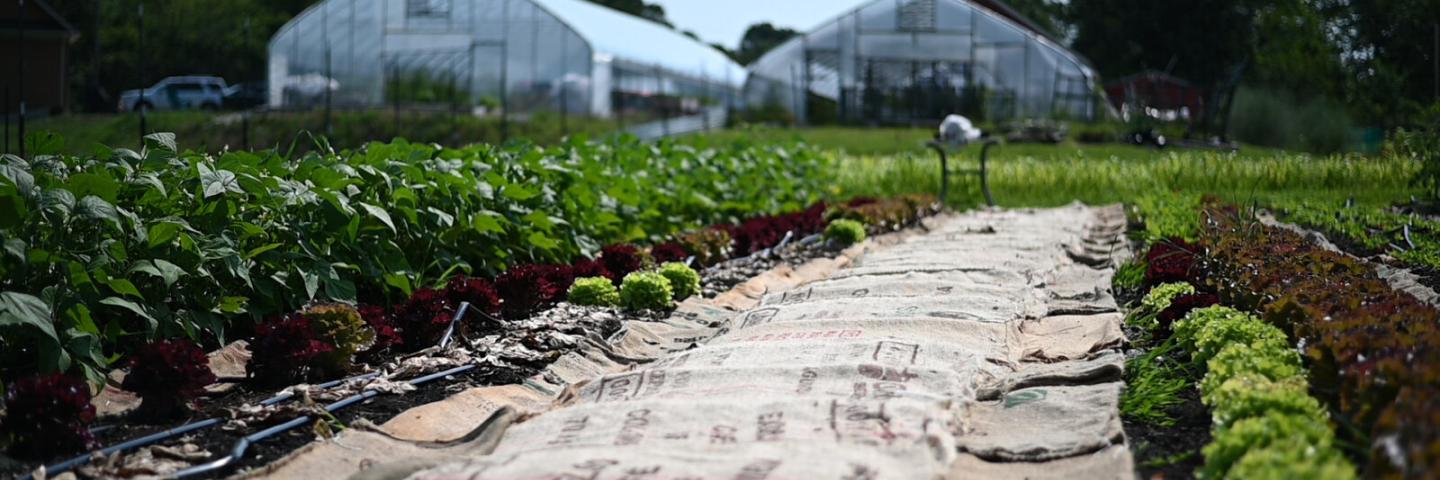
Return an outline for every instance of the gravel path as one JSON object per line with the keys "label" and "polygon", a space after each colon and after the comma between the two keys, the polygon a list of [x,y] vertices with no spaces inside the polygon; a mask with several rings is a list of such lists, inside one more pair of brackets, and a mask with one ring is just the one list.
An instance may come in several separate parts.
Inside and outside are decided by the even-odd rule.
{"label": "gravel path", "polygon": [[[477,391],[489,420],[439,451],[376,447],[367,453],[365,431],[350,436],[336,461],[363,462],[364,478],[808,479],[1015,478],[1133,478],[1134,467],[1119,419],[1121,316],[1109,291],[1112,268],[1124,255],[1124,214],[1119,207],[1092,208],[1079,205],[1047,210],[989,211],[939,216],[926,221],[927,228],[878,238],[831,261],[773,270],[714,299],[684,304],[671,319],[630,323],[592,352],[565,361],[525,388],[555,395],[546,401],[517,400],[514,387],[503,396]],[[271,473],[296,477],[307,471],[303,462],[292,462],[292,468]],[[477,417],[453,409],[431,417]]]}

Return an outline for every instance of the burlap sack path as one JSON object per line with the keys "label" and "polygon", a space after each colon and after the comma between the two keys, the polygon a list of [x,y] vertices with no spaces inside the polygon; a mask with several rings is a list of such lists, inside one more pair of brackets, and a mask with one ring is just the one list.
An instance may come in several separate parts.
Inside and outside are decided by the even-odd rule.
{"label": "burlap sack path", "polygon": [[[330,443],[366,453],[341,461],[324,443],[265,472],[275,477],[300,478],[324,465],[332,476],[365,468],[356,478],[1132,478],[1133,466],[1117,417],[1121,356],[1112,350],[1123,340],[1109,283],[1116,256],[1123,256],[1124,215],[1118,207],[1071,206],[1041,210],[990,210],[928,218],[926,228],[879,237],[836,258],[773,270],[714,299],[687,301],[671,318],[658,322],[631,322],[607,342],[574,353],[525,387],[469,392],[410,415],[409,411],[375,432],[346,432]],[[356,443],[410,442],[386,455]],[[437,440],[417,450],[415,440]],[[454,420],[447,426],[434,423],[441,416]]]}

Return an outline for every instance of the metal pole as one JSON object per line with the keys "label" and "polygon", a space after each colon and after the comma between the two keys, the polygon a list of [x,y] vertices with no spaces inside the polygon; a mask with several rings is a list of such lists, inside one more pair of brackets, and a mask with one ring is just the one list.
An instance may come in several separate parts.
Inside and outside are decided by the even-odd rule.
{"label": "metal pole", "polygon": [[392,115],[394,130],[394,137],[400,137],[400,90],[401,88],[398,63],[392,60],[391,69],[391,79]]}
{"label": "metal pole", "polygon": [[26,117],[25,76],[25,59],[27,51],[25,43],[25,0],[19,0],[20,14],[20,20],[18,25],[19,33],[18,72],[19,112],[17,137],[20,155],[23,159],[26,155],[25,132]]}
{"label": "metal pole", "polygon": [[140,138],[140,144],[144,146],[144,137],[147,133],[147,124],[146,113],[144,105],[146,105],[145,92],[148,86],[146,81],[147,73],[145,62],[145,32],[143,19],[144,17],[144,2],[141,0],[138,5],[138,28],[139,32],[138,49],[138,61],[140,86],[138,103],[133,107],[139,112]]}
{"label": "metal pole", "polygon": [[1440,23],[1432,23],[1433,37],[1433,48],[1432,52],[1433,74],[1433,97],[1440,100]]}
{"label": "metal pole", "polygon": [[[248,107],[241,115],[241,128],[242,132],[241,143],[243,150],[251,150],[249,136],[249,124],[250,110]],[[245,45],[248,47],[250,42],[251,28],[251,18],[248,14],[245,19],[243,32]]]}
{"label": "metal pole", "polygon": [[3,123],[4,123],[4,130],[3,151],[0,152],[6,153],[10,153],[10,116],[9,103],[10,99],[9,94],[9,88],[7,84],[3,90],[3,98],[0,98],[0,102],[3,102],[5,107]]}
{"label": "metal pole", "polygon": [[655,96],[660,111],[662,126],[662,134],[665,138],[670,136],[670,131],[668,109],[663,98],[663,81],[661,68],[657,65],[654,69],[655,75],[657,82]]}
{"label": "metal pole", "polygon": [[324,52],[326,73],[325,80],[324,131],[327,138],[333,135],[332,104],[333,89],[330,87],[334,81],[333,77],[331,40],[328,35],[328,6],[322,4],[321,7],[324,14],[322,17],[322,34],[324,38],[325,48]]}
{"label": "metal pole", "polygon": [[510,0],[504,0],[502,7],[502,36],[500,60],[501,64],[500,75],[500,100],[501,112],[500,123],[501,143],[507,142],[509,137],[508,78],[508,55],[509,25],[511,20],[509,16],[509,8]]}

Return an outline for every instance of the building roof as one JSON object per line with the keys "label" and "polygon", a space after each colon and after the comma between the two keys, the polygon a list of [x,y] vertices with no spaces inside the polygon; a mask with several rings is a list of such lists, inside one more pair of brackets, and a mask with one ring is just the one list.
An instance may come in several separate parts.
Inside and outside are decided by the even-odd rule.
{"label": "building roof", "polygon": [[71,42],[79,37],[79,31],[75,28],[65,19],[45,0],[29,0],[25,5],[32,5],[39,8],[50,21],[44,22],[26,19],[18,15],[14,19],[7,16],[0,18],[0,31],[18,31],[22,23],[28,32],[43,35],[61,35]]}
{"label": "building roof", "polygon": [[744,68],[716,49],[660,24],[624,13],[583,0],[530,0],[574,30],[588,42],[597,55],[609,55],[626,62],[642,65],[654,65],[679,73],[687,73],[727,82],[736,89],[743,86],[747,73]]}

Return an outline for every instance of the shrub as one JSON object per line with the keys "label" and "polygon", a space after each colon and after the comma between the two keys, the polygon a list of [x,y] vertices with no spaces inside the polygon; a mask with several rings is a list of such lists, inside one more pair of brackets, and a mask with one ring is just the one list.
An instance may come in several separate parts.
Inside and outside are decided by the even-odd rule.
{"label": "shrub", "polygon": [[678,243],[672,242],[658,244],[651,248],[649,253],[656,263],[682,262],[689,256],[684,247]]}
{"label": "shrub", "polygon": [[90,401],[89,386],[83,381],[60,374],[44,374],[21,379],[6,388],[5,405],[5,416],[0,426],[0,438],[10,436],[9,453],[15,457],[39,459],[52,457],[59,453],[67,453],[94,448],[94,439],[88,428],[96,413]]}
{"label": "shrub", "polygon": [[1304,372],[1299,355],[1294,350],[1269,347],[1262,343],[1258,348],[1249,344],[1237,343],[1224,346],[1207,364],[1207,372],[1199,387],[1203,398],[1207,404],[1214,402],[1210,399],[1210,392],[1214,392],[1225,382],[1241,374],[1250,374],[1260,376],[1273,381],[1281,381],[1295,377],[1304,378]]}
{"label": "shrub", "polygon": [[697,294],[701,291],[701,277],[696,271],[682,263],[672,262],[662,265],[657,272],[668,280],[672,290],[673,298],[677,301],[683,300]]}
{"label": "shrub", "polygon": [[568,290],[568,299],[571,304],[589,306],[615,306],[619,304],[620,298],[619,293],[610,279],[603,277],[589,277],[576,279]]}
{"label": "shrub", "polygon": [[373,344],[375,337],[374,331],[370,329],[355,307],[342,304],[321,304],[308,307],[300,313],[308,322],[317,339],[333,347],[330,351],[323,353],[316,358],[313,366],[328,374],[338,374],[347,372],[350,368],[355,354],[368,348]]}
{"label": "shrub", "polygon": [[209,368],[208,359],[204,351],[194,342],[187,339],[153,341],[139,348],[129,361],[130,370],[121,385],[123,389],[136,393],[142,398],[141,413],[154,418],[165,418],[186,412],[189,408],[189,403],[203,393],[206,386],[217,380]]}
{"label": "shrub", "polygon": [[838,219],[831,222],[825,229],[825,238],[843,245],[852,245],[863,241],[866,237],[864,225],[857,221],[844,219]]}
{"label": "shrub", "polygon": [[659,310],[668,308],[673,305],[672,294],[672,288],[667,279],[658,273],[650,272],[635,272],[624,277],[619,293],[621,305],[628,309],[635,310]]}
{"label": "shrub", "polygon": [[[1225,479],[1233,464],[1249,452],[1263,449],[1277,443],[1292,446],[1330,448],[1333,443],[1333,434],[1327,423],[1308,416],[1275,412],[1271,412],[1262,415],[1237,421],[1227,428],[1216,431],[1211,443],[1202,448],[1205,462],[1200,471],[1202,478]],[[1231,478],[1248,478],[1252,477],[1232,476]],[[1316,478],[1312,477],[1290,477],[1295,478]]]}
{"label": "shrub", "polygon": [[310,324],[310,320],[302,315],[292,314],[258,325],[250,346],[253,355],[247,364],[247,375],[252,380],[265,385],[278,385],[315,378],[323,373],[314,367],[318,359],[333,352],[335,347],[319,338]]}
{"label": "shrub", "polygon": [[1227,478],[1254,480],[1280,480],[1303,479],[1347,480],[1356,479],[1355,467],[1334,447],[1319,447],[1294,439],[1278,439],[1263,447],[1250,449],[1230,467]]}
{"label": "shrub", "polygon": [[689,254],[695,256],[699,265],[704,266],[714,265],[731,257],[733,241],[727,229],[716,227],[682,234],[678,236],[677,240]]}
{"label": "shrub", "polygon": [[626,245],[612,245],[603,248],[600,259],[604,264],[606,269],[617,277],[622,278],[631,273],[643,269],[650,260],[646,255],[634,246]]}
{"label": "shrub", "polygon": [[1317,400],[1307,394],[1308,386],[1303,377],[1290,377],[1277,382],[1256,374],[1245,373],[1234,376],[1207,394],[1212,410],[1212,418],[1216,429],[1223,429],[1241,419],[1262,415],[1270,412],[1295,414],[1308,417],[1313,420],[1329,418],[1327,413]]}

